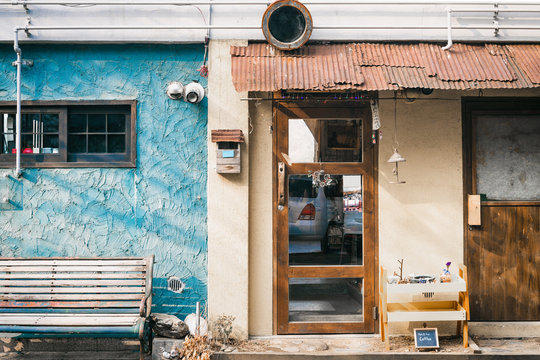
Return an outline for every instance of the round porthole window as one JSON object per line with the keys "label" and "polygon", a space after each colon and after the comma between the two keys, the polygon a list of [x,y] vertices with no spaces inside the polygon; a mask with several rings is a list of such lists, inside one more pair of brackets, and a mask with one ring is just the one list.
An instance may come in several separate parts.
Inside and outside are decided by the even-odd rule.
{"label": "round porthole window", "polygon": [[262,27],[264,35],[268,42],[281,50],[293,50],[299,48],[308,41],[311,35],[313,27],[312,17],[306,7],[298,1],[294,0],[278,0],[271,4],[264,13],[262,23]]}

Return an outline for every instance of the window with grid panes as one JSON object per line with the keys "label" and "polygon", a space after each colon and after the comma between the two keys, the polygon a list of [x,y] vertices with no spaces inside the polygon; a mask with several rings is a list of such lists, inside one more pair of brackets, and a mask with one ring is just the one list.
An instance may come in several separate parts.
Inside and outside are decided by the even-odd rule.
{"label": "window with grid panes", "polygon": [[[135,167],[135,161],[135,101],[123,102],[106,101],[108,102],[88,102],[73,104],[66,102],[44,103],[28,102],[23,105],[21,117],[21,162],[23,167]],[[14,167],[16,152],[15,148],[16,130],[16,112],[12,106],[0,106],[0,167]]]}

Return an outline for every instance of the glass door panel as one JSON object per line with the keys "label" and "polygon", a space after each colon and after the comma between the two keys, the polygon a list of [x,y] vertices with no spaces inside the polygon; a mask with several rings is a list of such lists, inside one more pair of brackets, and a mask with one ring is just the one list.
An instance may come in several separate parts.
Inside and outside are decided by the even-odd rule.
{"label": "glass door panel", "polygon": [[364,314],[363,283],[363,279],[359,278],[291,278],[289,281],[289,321],[294,322],[363,322]]}
{"label": "glass door panel", "polygon": [[329,175],[330,185],[322,186],[313,180],[313,176],[305,175],[288,175],[288,215],[289,265],[363,265],[363,250],[362,175]]}
{"label": "glass door panel", "polygon": [[339,162],[362,162],[362,119],[331,119],[288,119],[288,136],[289,140],[288,153],[291,162],[298,163]]}

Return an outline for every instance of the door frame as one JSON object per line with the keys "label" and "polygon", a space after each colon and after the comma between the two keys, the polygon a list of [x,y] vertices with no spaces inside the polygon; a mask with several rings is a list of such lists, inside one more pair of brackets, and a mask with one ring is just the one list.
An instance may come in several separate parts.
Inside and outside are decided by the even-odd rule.
{"label": "door frame", "polygon": [[[373,257],[369,266],[373,275],[372,285],[367,287],[364,281],[364,297],[368,294],[373,300],[372,306],[377,310],[373,317],[370,308],[364,307],[364,324],[368,323],[372,331],[362,333],[379,333],[378,318],[378,303],[379,299],[378,286],[379,243],[378,238],[379,233],[378,226],[378,141],[373,145],[370,137],[364,135],[371,132],[371,110],[368,101],[336,101],[328,100],[323,103],[319,101],[302,101],[280,100],[279,97],[275,97],[272,104],[272,127],[273,140],[272,173],[273,179],[272,184],[273,202],[272,200],[273,264],[273,333],[276,335],[280,333],[278,317],[278,291],[279,283],[278,272],[279,264],[278,253],[278,219],[276,210],[278,205],[278,176],[277,171],[278,163],[283,160],[278,154],[278,135],[277,116],[278,109],[287,109],[292,108],[299,109],[303,107],[310,108],[317,108],[322,112],[327,108],[361,108],[366,115],[368,131],[364,132],[363,141],[363,147],[371,146],[372,157],[369,161],[372,169],[371,186],[373,209],[371,224],[367,224],[364,218],[364,229],[371,227],[370,231],[372,235]],[[311,332],[313,328],[307,322],[307,326],[290,333],[329,333],[355,333],[350,326],[340,326],[348,323],[327,324],[324,331]],[[354,163],[326,163],[331,168],[333,164],[347,170],[357,170]],[[364,271],[368,271],[365,256],[364,258]],[[299,165],[298,168],[308,169],[307,166]],[[363,157],[363,163],[367,160]]]}

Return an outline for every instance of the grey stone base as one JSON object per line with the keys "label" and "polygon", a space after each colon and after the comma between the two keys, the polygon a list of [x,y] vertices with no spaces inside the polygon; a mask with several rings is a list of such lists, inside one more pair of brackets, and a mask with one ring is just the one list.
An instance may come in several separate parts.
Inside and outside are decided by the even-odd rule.
{"label": "grey stone base", "polygon": [[161,360],[161,356],[164,351],[169,352],[172,348],[174,344],[178,347],[181,347],[183,343],[183,339],[174,339],[158,337],[154,337],[152,345],[152,360]]}

